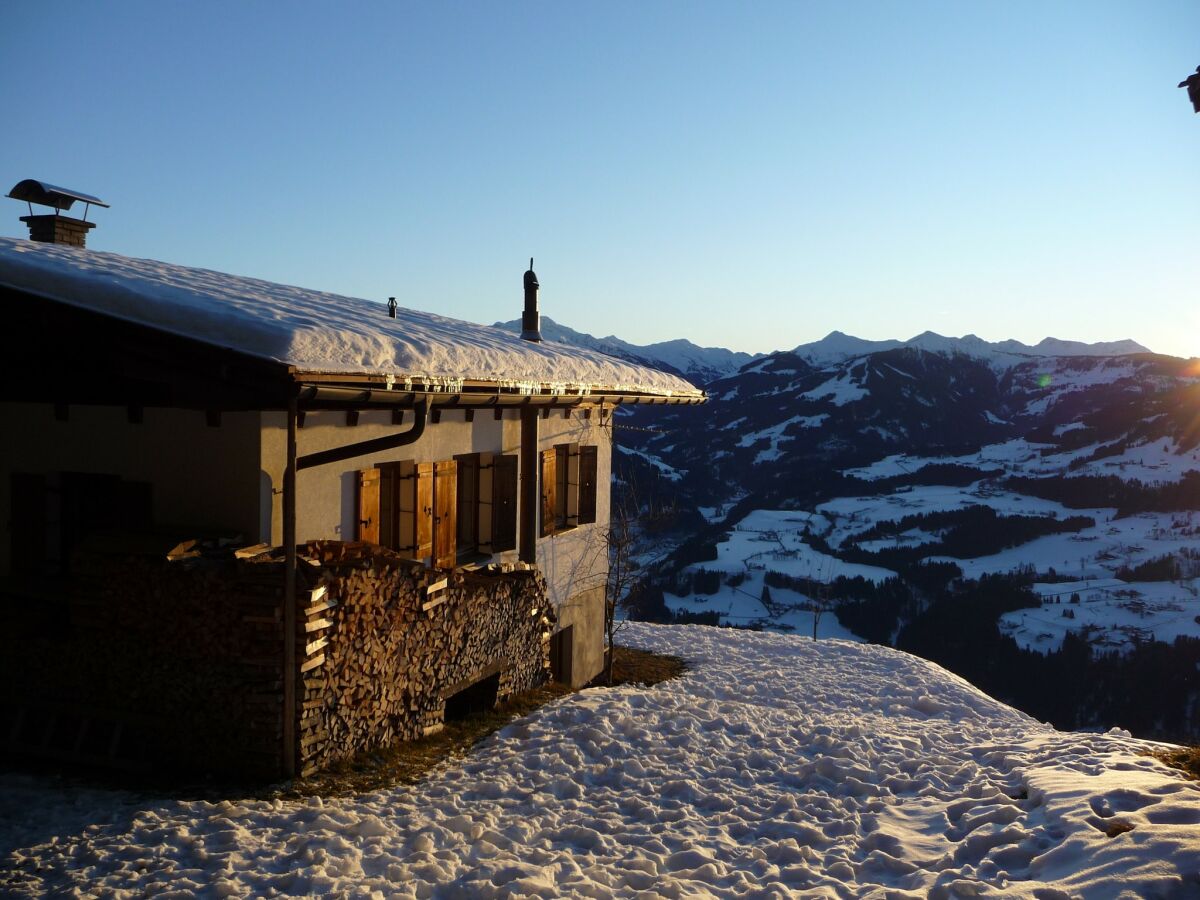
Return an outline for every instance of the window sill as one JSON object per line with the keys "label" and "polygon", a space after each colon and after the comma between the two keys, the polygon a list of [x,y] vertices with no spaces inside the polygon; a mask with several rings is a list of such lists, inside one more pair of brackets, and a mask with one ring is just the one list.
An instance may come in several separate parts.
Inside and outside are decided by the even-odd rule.
{"label": "window sill", "polygon": [[462,569],[469,570],[479,568],[489,563],[493,560],[493,554],[480,551],[473,552],[461,555],[456,561],[455,569]]}

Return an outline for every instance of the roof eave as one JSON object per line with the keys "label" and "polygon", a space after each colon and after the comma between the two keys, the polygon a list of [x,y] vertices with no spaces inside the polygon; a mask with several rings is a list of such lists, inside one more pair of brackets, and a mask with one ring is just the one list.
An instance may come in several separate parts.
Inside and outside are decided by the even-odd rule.
{"label": "roof eave", "polygon": [[407,406],[426,398],[433,406],[472,407],[521,406],[636,405],[696,405],[708,402],[705,393],[673,393],[611,389],[589,385],[526,383],[416,376],[402,378],[377,373],[341,374],[304,372],[291,368],[292,376],[298,384],[301,402],[391,406]]}
{"label": "roof eave", "polygon": [[480,389],[463,389],[454,391],[413,389],[401,386],[365,385],[354,386],[307,382],[301,379],[298,383],[300,404],[310,407],[331,406],[360,408],[369,406],[390,407],[410,407],[423,400],[435,407],[464,408],[498,408],[530,406],[568,408],[577,406],[672,405],[698,405],[707,401],[706,395],[666,395],[600,390],[576,393],[553,392],[549,390],[530,392],[493,386]]}

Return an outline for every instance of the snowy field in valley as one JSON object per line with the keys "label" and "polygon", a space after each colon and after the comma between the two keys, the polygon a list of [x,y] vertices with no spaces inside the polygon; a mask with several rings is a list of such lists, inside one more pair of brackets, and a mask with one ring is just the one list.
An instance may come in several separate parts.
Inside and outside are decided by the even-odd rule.
{"label": "snowy field in valley", "polygon": [[[742,578],[740,583],[730,584],[726,576],[715,594],[692,593],[682,596],[668,592],[663,596],[671,612],[719,613],[721,625],[759,625],[772,629],[809,635],[813,632],[813,598],[788,588],[769,586],[769,603],[762,601],[765,573],[771,571],[794,577],[826,582],[841,576],[852,578],[858,576],[877,583],[895,574],[883,568],[848,563],[816,550],[803,540],[806,533],[826,533],[831,525],[825,516],[787,510],[755,510],[742,519],[729,534],[729,539],[717,544],[717,559],[689,565],[684,571],[685,575],[704,569]],[[860,639],[840,624],[833,612],[829,610],[818,618],[818,638]]]}
{"label": "snowy field in valley", "polygon": [[[1065,452],[1054,452],[1054,445],[1034,443],[1021,438],[984,446],[978,452],[960,456],[927,457],[904,454],[891,455],[866,466],[844,470],[842,474],[870,481],[911,474],[928,465],[956,464],[983,469],[1003,470],[1006,475],[1037,477],[1056,475],[1071,477],[1087,475],[1120,477],[1124,480],[1137,480],[1150,483],[1178,481],[1188,471],[1200,470],[1200,449],[1183,450],[1172,440],[1160,439],[1125,447],[1122,452],[1081,463],[1073,470],[1067,469],[1071,463],[1088,457],[1107,445],[1092,444]],[[1064,426],[1059,433],[1074,429]]]}
{"label": "snowy field in valley", "polygon": [[629,643],[687,657],[695,667],[683,678],[651,688],[594,689],[564,698],[497,733],[464,760],[446,765],[418,786],[323,802],[180,802],[67,786],[43,777],[0,775],[0,892],[12,896],[266,896],[328,894],[357,897],[960,897],[1053,898],[1180,897],[1200,895],[1200,784],[1188,782],[1141,752],[1149,745],[1120,734],[1061,733],[999,703],[931,663],[884,647],[707,628],[633,625],[624,632]]}
{"label": "snowy field in valley", "polygon": [[[898,488],[894,492],[868,496],[842,497],[820,504],[816,510],[831,526],[823,534],[833,547],[840,546],[847,537],[861,532],[880,522],[898,521],[908,516],[958,510],[973,506],[988,506],[1001,515],[1051,515],[1061,519],[1080,514],[1107,519],[1112,510],[1070,510],[1056,502],[990,488],[983,481],[964,487],[925,485]],[[869,544],[863,549],[872,549]]]}
{"label": "snowy field in valley", "polygon": [[[1149,513],[1110,519],[1116,510],[1073,510],[1072,514],[1093,516],[1098,524],[1078,532],[1048,535],[992,555],[971,559],[962,559],[938,556],[933,559],[949,559],[958,564],[967,578],[978,578],[981,574],[1010,572],[1030,564],[1043,573],[1054,567],[1060,574],[1084,579],[1109,578],[1122,567],[1132,567],[1166,555],[1180,555],[1195,551],[1200,544],[1195,532],[1200,520],[1200,513]],[[1181,565],[1191,567],[1191,561],[1180,559]]]}
{"label": "snowy field in valley", "polygon": [[[1002,633],[1011,635],[1022,648],[1046,653],[1058,650],[1066,633],[1072,632],[1084,638],[1095,650],[1103,652],[1127,652],[1138,643],[1153,640],[1170,643],[1178,636],[1200,637],[1200,578],[1180,582],[1124,582],[1114,579],[1034,585],[1034,590],[1043,597],[1042,607],[1006,613],[998,620]],[[1075,594],[1080,598],[1078,604],[1070,601]]]}
{"label": "snowy field in valley", "polygon": [[734,572],[756,569],[771,570],[794,577],[827,581],[840,576],[851,578],[858,576],[877,582],[893,577],[894,572],[878,567],[853,564],[816,550],[804,540],[806,533],[822,534],[829,529],[829,519],[823,515],[791,510],[754,510],[740,521],[729,534],[729,539],[717,544],[718,560],[699,563],[692,567]]}
{"label": "snowy field in valley", "polygon": [[[839,498],[818,505],[813,512],[789,510],[753,510],[717,546],[717,559],[690,565],[684,572],[719,571],[726,576],[715,594],[665,594],[665,603],[673,612],[718,613],[722,624],[750,625],[811,635],[813,598],[785,588],[769,587],[769,606],[761,601],[766,571],[823,582],[860,576],[877,583],[895,574],[886,568],[850,563],[815,549],[806,539],[818,535],[839,552],[847,538],[880,523],[897,522],[907,516],[983,505],[1005,515],[1088,516],[1098,524],[1075,533],[1048,535],[987,556],[965,559],[936,554],[938,534],[918,528],[858,544],[869,553],[890,547],[930,547],[926,559],[954,562],[967,578],[1014,572],[1030,566],[1039,572],[1077,578],[1084,589],[1080,607],[1056,604],[1054,593],[1073,594],[1061,584],[1038,586],[1047,599],[1042,608],[1013,612],[1003,617],[1002,628],[1024,648],[1048,652],[1058,649],[1068,630],[1085,637],[1098,651],[1127,650],[1140,640],[1173,641],[1178,635],[1200,636],[1200,561],[1187,556],[1197,550],[1200,512],[1151,513],[1115,518],[1115,509],[1069,509],[1056,502],[995,490],[980,482],[963,487],[915,486],[877,495]],[[1124,567],[1133,567],[1166,556],[1174,556],[1185,577],[1179,582],[1121,582],[1113,576]],[[819,618],[818,636],[856,639],[829,611]],[[743,577],[741,583],[728,584],[729,575]]]}

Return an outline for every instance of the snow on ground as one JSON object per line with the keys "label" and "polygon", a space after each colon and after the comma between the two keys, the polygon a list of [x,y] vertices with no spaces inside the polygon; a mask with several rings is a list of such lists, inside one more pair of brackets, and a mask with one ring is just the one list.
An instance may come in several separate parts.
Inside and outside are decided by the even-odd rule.
{"label": "snow on ground", "polygon": [[1173,555],[1196,550],[1195,528],[1200,520],[1200,513],[1148,513],[1112,519],[1115,510],[1094,510],[1074,510],[1075,514],[1092,516],[1098,524],[1079,532],[1048,535],[990,556],[967,560],[936,555],[930,559],[949,560],[957,564],[967,578],[977,578],[986,573],[1008,573],[1029,565],[1041,573],[1053,568],[1061,574],[1082,579],[1109,578],[1122,567],[1132,567],[1169,554]]}
{"label": "snow on ground", "polygon": [[1081,369],[1068,361],[1051,357],[1023,374],[1031,383],[1036,383],[1043,392],[1039,397],[1027,403],[1024,411],[1026,415],[1040,415],[1069,394],[1097,385],[1114,383],[1121,380],[1137,378],[1138,371],[1134,363],[1117,357],[1104,360],[1097,360],[1094,364]]}
{"label": "snow on ground", "polygon": [[832,529],[825,535],[833,546],[839,546],[848,537],[861,532],[880,522],[897,522],[907,516],[962,509],[972,506],[989,506],[1001,515],[1052,515],[1060,519],[1075,515],[1091,515],[1111,512],[1106,510],[1069,510],[1057,502],[989,488],[981,482],[965,487],[926,485],[899,488],[892,493],[860,497],[842,497],[820,504],[816,510],[833,523]]}
{"label": "snow on ground", "polygon": [[[765,572],[773,571],[794,577],[829,582],[840,576],[851,578],[858,576],[877,583],[895,575],[889,569],[848,563],[812,548],[805,540],[807,533],[823,534],[831,528],[830,520],[823,515],[791,510],[754,510],[739,522],[725,540],[717,544],[717,558],[687,566],[685,574],[705,569],[745,578],[741,583],[732,585],[723,580],[717,592],[711,595],[695,593],[684,596],[667,593],[664,599],[670,610],[699,613],[718,612],[721,624],[758,625],[769,629],[812,635],[814,598],[789,589],[770,587],[771,602],[767,606],[761,601]],[[841,625],[831,610],[818,619],[818,635],[823,638],[860,639]]]}
{"label": "snow on ground", "polygon": [[673,481],[679,481],[683,476],[678,470],[664,462],[658,456],[617,444],[617,450],[622,453],[640,458],[658,470],[661,475]]}
{"label": "snow on ground", "polygon": [[738,446],[748,446],[764,439],[769,439],[773,450],[778,449],[780,440],[792,440],[783,433],[793,425],[798,425],[803,428],[819,428],[823,421],[829,418],[829,413],[822,413],[818,415],[793,415],[791,419],[787,419],[760,431],[752,431],[748,434],[743,434],[742,439],[738,440]]}
{"label": "snow on ground", "polygon": [[[1044,456],[1041,450],[1053,451],[1054,445],[1031,443],[1022,438],[985,446],[979,452],[958,456],[927,457],[893,454],[866,466],[844,470],[844,475],[870,481],[912,473],[930,464],[955,464],[985,469],[1002,469],[1007,475],[1076,477],[1087,475],[1114,475],[1123,479],[1150,482],[1176,482],[1187,472],[1200,469],[1200,450],[1181,451],[1175,441],[1160,439],[1128,447],[1120,454],[1082,463],[1074,469],[1067,468],[1071,463],[1089,457],[1103,445],[1093,444],[1060,453],[1052,452]],[[1072,430],[1071,426],[1062,426],[1060,430]]]}
{"label": "snow on ground", "polygon": [[804,399],[816,400],[828,398],[830,402],[839,407],[851,402],[867,397],[870,391],[855,381],[851,372],[847,372],[828,380],[799,396]]}
{"label": "snow on ground", "polygon": [[[1010,470],[1021,469],[1024,475],[1023,465],[1042,460],[1040,450],[1053,448],[1053,445],[1034,443],[1020,438],[984,446],[977,452],[960,456],[925,457],[906,454],[893,454],[867,466],[843,470],[844,475],[865,480],[874,480],[908,474],[932,464],[956,464],[987,469],[1006,468]],[[1056,457],[1059,461],[1055,467],[1060,469],[1063,464],[1060,457]]]}
{"label": "snow on ground", "polygon": [[444,765],[419,785],[323,802],[185,802],[73,787],[48,778],[0,774],[0,888],[11,896],[80,895],[265,896],[327,894],[360,897],[692,897],[1053,898],[1180,897],[1200,894],[1200,788],[1140,753],[1148,744],[1119,734],[1060,733],[1007,707],[933,664],[885,647],[699,627],[629,625],[623,636],[640,647],[683,655],[695,666],[685,677],[651,688],[592,689],[564,698],[498,732],[463,760]]}
{"label": "snow on ground", "polygon": [[[463,379],[491,381],[529,389],[548,387],[576,391],[597,388],[699,396],[700,392],[681,378],[584,349],[549,342],[534,344],[502,329],[478,325],[425,312],[401,309],[390,319],[383,304],[202,269],[13,238],[0,238],[0,284],[244,353],[295,365],[300,371],[385,374],[422,381],[433,378],[450,390]],[[86,366],[86,359],[63,362]]]}
{"label": "snow on ground", "polygon": [[[681,597],[669,592],[664,592],[664,602],[672,612],[707,613],[717,612],[720,616],[719,625],[758,626],[771,630],[812,636],[813,631],[814,599],[806,595],[786,588],[769,587],[769,603],[762,602],[765,572],[756,570],[747,573],[743,582],[734,586],[723,582],[716,593],[711,595],[696,593]],[[841,624],[830,608],[819,615],[817,635],[821,639],[842,639],[856,642],[863,640]]]}
{"label": "snow on ground", "polygon": [[[1058,650],[1066,633],[1072,632],[1084,638],[1096,650],[1102,652],[1128,652],[1138,643],[1155,640],[1171,644],[1178,636],[1200,637],[1200,580],[1192,579],[1179,584],[1168,582],[1123,582],[1113,578],[1090,581],[1033,585],[1034,590],[1043,597],[1042,607],[1006,613],[999,618],[999,628],[1003,633],[1011,635],[1022,648],[1046,653]],[[1079,595],[1080,603],[1070,602],[1073,595]]]}
{"label": "snow on ground", "polygon": [[718,560],[694,564],[690,569],[704,568],[729,572],[747,571],[752,569],[776,571],[796,578],[808,578],[825,582],[844,576],[848,578],[859,576],[877,583],[895,575],[892,571],[878,567],[849,563],[815,549],[805,542],[804,535],[809,532],[820,534],[829,529],[829,519],[824,515],[792,510],[754,510],[737,524],[727,540],[717,544]]}
{"label": "snow on ground", "polygon": [[[1194,450],[1182,452],[1174,441],[1161,439],[1127,447],[1121,454],[1086,462],[1072,472],[1072,476],[1092,475],[1103,476],[1117,476],[1124,480],[1138,480],[1146,482],[1178,482],[1187,471],[1200,470],[1200,451]],[[1075,455],[1088,456],[1096,447],[1091,446]]]}

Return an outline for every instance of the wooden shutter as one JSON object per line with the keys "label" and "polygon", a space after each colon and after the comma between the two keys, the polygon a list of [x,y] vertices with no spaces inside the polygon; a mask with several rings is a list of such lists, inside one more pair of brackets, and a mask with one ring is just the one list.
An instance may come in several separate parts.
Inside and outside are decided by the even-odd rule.
{"label": "wooden shutter", "polygon": [[415,544],[414,549],[414,556],[420,560],[432,556],[433,538],[433,521],[434,511],[433,502],[434,480],[434,468],[432,463],[417,463],[414,469],[415,512],[414,521]]}
{"label": "wooden shutter", "polygon": [[514,455],[502,455],[494,457],[492,475],[492,551],[497,553],[515,549],[517,544],[518,457]]}
{"label": "wooden shutter", "polygon": [[453,568],[456,563],[456,509],[457,465],[453,460],[434,463],[433,510],[433,566],[440,568]]}
{"label": "wooden shutter", "polygon": [[555,529],[556,499],[556,464],[557,452],[554,448],[541,452],[541,536],[546,536],[554,533]]}
{"label": "wooden shutter", "polygon": [[433,467],[431,463],[418,463],[406,461],[399,464],[398,511],[398,552],[413,559],[423,560],[430,556],[432,551],[432,528],[433,506],[432,499],[433,477]]}
{"label": "wooden shutter", "polygon": [[356,540],[377,544],[380,540],[380,471],[376,469],[358,470],[356,500]]}
{"label": "wooden shutter", "polygon": [[578,520],[581,525],[596,522],[598,449],[594,444],[580,447],[579,466],[579,483]]}

